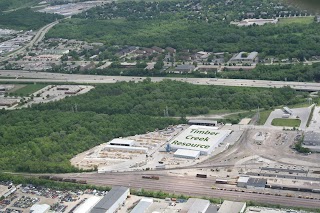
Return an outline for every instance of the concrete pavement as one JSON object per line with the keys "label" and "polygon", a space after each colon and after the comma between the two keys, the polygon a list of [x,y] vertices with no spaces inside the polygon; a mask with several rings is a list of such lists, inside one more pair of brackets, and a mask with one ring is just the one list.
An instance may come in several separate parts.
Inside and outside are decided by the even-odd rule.
{"label": "concrete pavement", "polygon": [[[65,82],[65,83],[69,82],[81,84],[89,84],[110,83],[114,83],[118,81],[131,81],[138,82],[147,78],[145,77],[117,76],[91,75],[69,74],[54,73],[42,72],[31,71],[11,70],[1,70],[0,73],[0,82]],[[309,91],[320,91],[320,83],[298,82],[271,81],[261,80],[232,79],[199,78],[181,78],[159,77],[150,77],[151,81],[158,82],[167,79],[201,85],[208,85],[229,86],[250,87],[273,88],[279,88],[283,87],[288,86],[296,90]],[[16,79],[8,79],[12,77]],[[10,77],[6,80],[5,77]]]}

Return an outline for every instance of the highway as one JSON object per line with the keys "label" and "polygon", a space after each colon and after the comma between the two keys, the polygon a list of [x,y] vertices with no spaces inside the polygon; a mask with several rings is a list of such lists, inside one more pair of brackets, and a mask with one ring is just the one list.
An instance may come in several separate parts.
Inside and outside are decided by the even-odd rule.
{"label": "highway", "polygon": [[[58,19],[57,21],[51,23],[45,26],[38,30],[38,31],[31,41],[25,45],[14,51],[5,56],[6,57],[0,58],[0,62],[2,62],[8,60],[12,57],[21,53],[27,49],[27,48],[31,47],[39,42],[44,38],[46,33],[54,26],[59,23]],[[67,17],[64,19],[69,18],[71,17]]]}
{"label": "highway", "polygon": [[185,177],[179,176],[173,176],[157,174],[160,178],[159,180],[145,179],[141,178],[142,174],[136,173],[119,173],[115,174],[111,173],[104,174],[90,173],[86,174],[72,174],[58,175],[67,178],[74,178],[80,180],[86,180],[90,184],[105,186],[111,186],[118,185],[125,186],[136,189],[155,190],[172,193],[179,195],[180,194],[203,197],[203,196],[217,198],[228,199],[236,201],[253,201],[261,203],[278,204],[283,206],[296,207],[320,208],[320,204],[319,200],[291,197],[270,195],[254,193],[211,189],[216,179],[210,177],[208,178]]}
{"label": "highway", "polygon": [[[57,82],[70,83],[89,84],[110,83],[114,83],[118,81],[133,81],[138,82],[143,80],[147,77],[116,76],[92,75],[68,74],[55,73],[41,72],[32,71],[10,70],[0,70],[0,82],[43,82],[47,83],[50,82],[54,83]],[[155,77],[151,77],[152,82],[158,82],[163,80],[168,79],[202,85],[234,86],[245,87],[277,88],[288,86],[296,90],[307,91],[320,91],[320,83],[298,82],[273,81],[261,80],[233,79],[226,79],[204,78],[189,78]]]}

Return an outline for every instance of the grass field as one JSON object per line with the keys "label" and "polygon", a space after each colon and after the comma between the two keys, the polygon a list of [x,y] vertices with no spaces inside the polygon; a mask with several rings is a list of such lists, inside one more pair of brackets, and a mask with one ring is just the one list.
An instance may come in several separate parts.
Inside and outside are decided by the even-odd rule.
{"label": "grass field", "polygon": [[271,124],[274,126],[278,126],[293,127],[299,127],[301,122],[301,120],[299,119],[287,119],[281,118],[277,118],[273,120]]}
{"label": "grass field", "polygon": [[14,91],[10,92],[9,91],[9,95],[15,95],[24,96],[28,96],[37,91],[45,87],[46,86],[48,85],[44,84],[27,84],[29,85],[24,85],[20,88]]}
{"label": "grass field", "polygon": [[272,111],[273,110],[268,110],[264,111],[261,111],[260,114],[260,118],[258,124],[259,125],[264,125],[269,116]]}
{"label": "grass field", "polygon": [[314,17],[291,17],[289,18],[280,18],[278,24],[282,25],[293,24],[309,24],[313,22],[314,21]]}

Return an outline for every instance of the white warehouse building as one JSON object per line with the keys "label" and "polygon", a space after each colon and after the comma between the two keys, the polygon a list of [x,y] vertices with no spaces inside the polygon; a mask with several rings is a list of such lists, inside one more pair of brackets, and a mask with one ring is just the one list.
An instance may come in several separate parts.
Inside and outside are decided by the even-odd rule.
{"label": "white warehouse building", "polygon": [[[231,134],[232,130],[219,130],[215,127],[202,126],[192,125],[172,140],[170,142],[170,147],[173,152],[179,149],[188,150],[199,151],[201,155],[208,155],[212,153],[217,146],[221,143]],[[181,153],[181,150],[177,154]]]}

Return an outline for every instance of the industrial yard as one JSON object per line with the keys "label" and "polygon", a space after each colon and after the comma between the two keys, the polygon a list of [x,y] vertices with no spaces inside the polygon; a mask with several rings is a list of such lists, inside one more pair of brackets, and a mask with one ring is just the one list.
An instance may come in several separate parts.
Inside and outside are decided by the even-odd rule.
{"label": "industrial yard", "polygon": [[[231,143],[224,143],[225,139],[231,134],[232,130],[222,130],[217,127],[179,125],[177,126],[171,126],[163,130],[158,130],[141,135],[137,135],[126,138],[119,138],[93,148],[74,157],[70,162],[76,167],[84,169],[96,169],[100,172],[115,171],[127,171],[150,170],[164,169],[189,166],[194,165],[216,154],[221,152],[228,147]],[[234,137],[240,137],[239,131]],[[183,140],[190,141],[184,144]]]}

